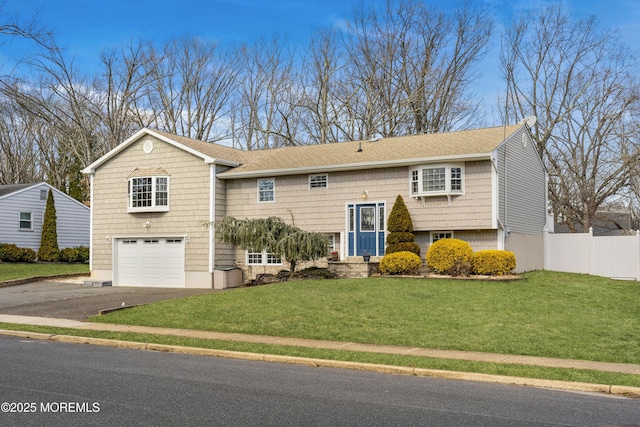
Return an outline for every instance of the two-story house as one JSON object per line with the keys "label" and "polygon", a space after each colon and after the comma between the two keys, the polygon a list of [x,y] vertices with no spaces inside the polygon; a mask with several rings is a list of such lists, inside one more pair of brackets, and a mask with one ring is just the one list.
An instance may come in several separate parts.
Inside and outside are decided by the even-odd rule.
{"label": "two-story house", "polygon": [[508,249],[516,254],[518,272],[543,268],[543,233],[547,217],[546,174],[526,124],[473,130],[253,151],[245,151],[147,129],[141,130],[85,169],[91,180],[91,267],[93,280],[113,281],[113,285],[220,288],[214,281],[216,266],[236,265],[244,269],[246,275],[289,268],[286,261],[272,254],[250,252],[215,242],[214,228],[207,225],[226,216],[242,218],[262,218],[277,216],[305,230],[326,233],[341,260],[368,254],[375,258],[384,255],[387,218],[397,195],[402,195],[410,212],[423,259],[430,244],[441,238],[453,237],[468,241],[474,249]]}

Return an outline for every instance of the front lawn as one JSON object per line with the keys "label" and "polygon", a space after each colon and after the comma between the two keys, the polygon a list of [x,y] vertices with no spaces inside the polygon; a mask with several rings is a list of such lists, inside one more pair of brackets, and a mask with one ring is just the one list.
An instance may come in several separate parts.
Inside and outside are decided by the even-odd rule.
{"label": "front lawn", "polygon": [[0,262],[0,282],[4,281],[27,278],[36,277],[54,276],[59,275],[89,273],[89,264],[50,263],[16,263]]}
{"label": "front lawn", "polygon": [[422,347],[631,363],[640,363],[640,283],[616,281],[600,277],[550,272],[533,272],[525,275],[526,280],[507,282],[434,279],[380,278],[285,282],[266,286],[245,288],[146,305],[91,318],[100,322],[192,329]]}

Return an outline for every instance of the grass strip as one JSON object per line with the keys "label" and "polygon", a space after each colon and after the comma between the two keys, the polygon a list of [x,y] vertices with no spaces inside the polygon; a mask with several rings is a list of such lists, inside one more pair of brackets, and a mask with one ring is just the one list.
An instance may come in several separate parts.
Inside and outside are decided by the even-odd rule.
{"label": "grass strip", "polygon": [[640,282],[622,282],[594,276],[540,271],[524,274],[527,279],[512,282],[374,277],[366,279],[306,280],[239,289],[160,302],[132,308],[93,318],[102,323],[192,329],[285,337],[481,352],[621,363],[640,364]]}
{"label": "grass strip", "polygon": [[89,273],[89,264],[51,263],[14,263],[4,262],[0,264],[0,282],[19,279],[24,279],[36,277],[41,277]]}
{"label": "grass strip", "polygon": [[180,337],[145,334],[87,330],[4,323],[0,323],[0,329],[107,339],[180,346],[289,356],[377,364],[406,367],[477,373],[573,382],[640,387],[640,376],[636,375],[584,370],[541,367],[533,366],[432,358],[400,355],[392,355],[335,350],[317,349],[302,347],[248,343]]}

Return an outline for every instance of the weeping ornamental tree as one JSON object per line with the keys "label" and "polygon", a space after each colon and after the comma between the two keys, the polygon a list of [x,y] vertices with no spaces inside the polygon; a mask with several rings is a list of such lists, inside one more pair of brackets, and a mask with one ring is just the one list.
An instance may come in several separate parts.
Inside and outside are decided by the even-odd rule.
{"label": "weeping ornamental tree", "polygon": [[48,262],[57,262],[59,257],[59,249],[57,239],[57,218],[53,195],[52,191],[49,189],[46,205],[42,230],[40,246],[38,252],[38,260]]}
{"label": "weeping ornamental tree", "polygon": [[217,242],[231,244],[238,247],[255,252],[267,251],[285,259],[291,264],[291,272],[295,272],[296,265],[301,261],[307,261],[325,257],[327,254],[328,240],[327,236],[321,233],[307,232],[296,227],[285,223],[281,218],[271,217],[264,219],[238,219],[229,216],[214,224]]}

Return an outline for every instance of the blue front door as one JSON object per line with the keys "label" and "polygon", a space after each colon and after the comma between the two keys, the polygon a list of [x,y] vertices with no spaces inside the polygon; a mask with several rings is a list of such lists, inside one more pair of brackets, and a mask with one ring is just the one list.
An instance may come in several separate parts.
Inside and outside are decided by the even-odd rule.
{"label": "blue front door", "polygon": [[376,245],[377,238],[376,227],[376,207],[375,203],[370,205],[356,205],[356,240],[357,256],[366,255],[377,256]]}

